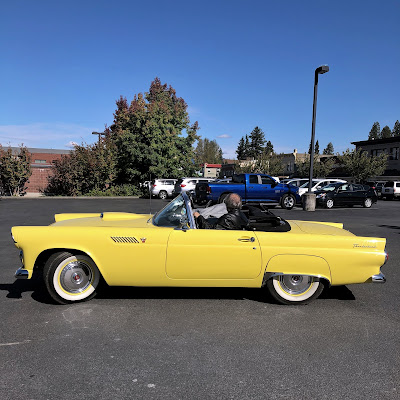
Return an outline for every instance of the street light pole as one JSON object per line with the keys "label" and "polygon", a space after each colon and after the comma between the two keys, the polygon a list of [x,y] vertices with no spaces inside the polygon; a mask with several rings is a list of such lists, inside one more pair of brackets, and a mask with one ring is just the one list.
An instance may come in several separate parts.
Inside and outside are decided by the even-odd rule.
{"label": "street light pole", "polygon": [[92,132],[92,134],[97,135],[98,135],[98,139],[99,147],[100,148],[101,137],[103,134],[103,136],[107,133],[103,132]]}
{"label": "street light pole", "polygon": [[317,98],[318,82],[318,78],[319,74],[323,74],[329,71],[329,65],[324,65],[319,67],[315,71],[314,88],[313,109],[312,126],[311,143],[310,166],[309,176],[308,193],[304,194],[303,208],[307,211],[315,211],[315,205],[316,201],[315,196],[311,190],[312,186],[313,172],[314,160],[314,156],[315,126],[316,118]]}

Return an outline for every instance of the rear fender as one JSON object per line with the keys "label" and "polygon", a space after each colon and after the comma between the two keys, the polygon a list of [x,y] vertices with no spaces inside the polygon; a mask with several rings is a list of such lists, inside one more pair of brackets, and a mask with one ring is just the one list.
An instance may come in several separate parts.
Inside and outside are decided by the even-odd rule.
{"label": "rear fender", "polygon": [[275,275],[285,274],[292,275],[305,275],[312,276],[324,279],[330,283],[331,283],[331,273],[330,268],[327,262],[323,257],[297,254],[281,254],[273,257],[269,260],[265,270],[264,279],[268,279]]}

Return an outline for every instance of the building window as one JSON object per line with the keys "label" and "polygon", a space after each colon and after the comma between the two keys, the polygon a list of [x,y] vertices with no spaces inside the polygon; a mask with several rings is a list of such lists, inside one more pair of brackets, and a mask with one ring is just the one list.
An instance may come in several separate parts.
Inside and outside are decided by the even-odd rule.
{"label": "building window", "polygon": [[390,148],[389,160],[399,160],[399,147],[392,147],[394,148]]}
{"label": "building window", "polygon": [[39,164],[46,164],[47,163],[46,160],[42,160],[36,159],[35,158],[34,163]]}

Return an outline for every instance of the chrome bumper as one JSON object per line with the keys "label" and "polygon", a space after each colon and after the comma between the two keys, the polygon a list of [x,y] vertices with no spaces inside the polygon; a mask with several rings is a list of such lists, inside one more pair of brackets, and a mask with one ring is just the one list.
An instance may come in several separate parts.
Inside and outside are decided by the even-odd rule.
{"label": "chrome bumper", "polygon": [[374,275],[373,275],[371,279],[372,279],[372,283],[385,283],[386,281],[386,279],[383,273],[381,272],[380,274]]}
{"label": "chrome bumper", "polygon": [[15,278],[18,279],[28,279],[29,275],[29,272],[26,270],[22,268],[19,268],[15,273]]}

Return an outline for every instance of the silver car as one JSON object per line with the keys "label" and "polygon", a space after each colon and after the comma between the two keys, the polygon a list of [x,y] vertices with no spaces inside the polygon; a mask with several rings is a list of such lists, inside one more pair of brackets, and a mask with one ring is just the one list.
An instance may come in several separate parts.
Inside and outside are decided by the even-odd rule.
{"label": "silver car", "polygon": [[160,198],[161,199],[166,199],[169,197],[171,197],[173,192],[175,183],[176,183],[176,179],[155,179],[155,180],[151,182],[150,190],[152,196],[156,196]]}

